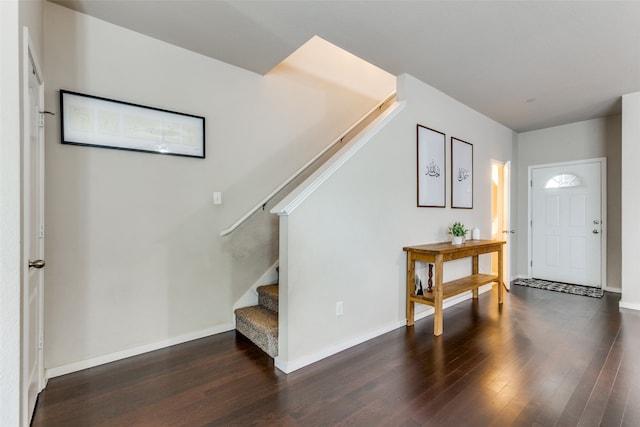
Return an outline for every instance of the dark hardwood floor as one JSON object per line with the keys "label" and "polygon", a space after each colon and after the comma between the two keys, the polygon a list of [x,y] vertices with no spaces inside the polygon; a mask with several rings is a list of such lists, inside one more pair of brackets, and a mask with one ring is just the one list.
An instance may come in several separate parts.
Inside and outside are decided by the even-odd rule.
{"label": "dark hardwood floor", "polygon": [[351,425],[362,426],[640,426],[640,313],[618,309],[619,295],[607,294],[601,299],[577,296],[513,285],[501,310],[496,306],[497,292],[481,295],[478,302],[467,301],[444,311],[445,335],[433,338],[431,317],[418,321],[414,327],[396,330],[288,375],[274,369],[272,360],[236,332],[225,333],[60,377],[51,379],[39,398],[32,426],[245,426],[250,425],[317,426]]}

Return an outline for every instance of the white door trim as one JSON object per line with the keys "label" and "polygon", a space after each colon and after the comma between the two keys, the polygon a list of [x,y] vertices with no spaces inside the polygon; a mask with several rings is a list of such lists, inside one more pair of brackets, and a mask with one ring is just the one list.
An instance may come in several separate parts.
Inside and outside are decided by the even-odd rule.
{"label": "white door trim", "polygon": [[601,279],[602,289],[607,289],[606,276],[607,278],[607,272],[606,268],[607,264],[607,228],[608,224],[607,219],[607,188],[606,157],[562,162],[533,165],[528,167],[528,206],[527,233],[528,242],[527,265],[528,277],[532,278],[533,235],[532,237],[532,188],[533,170],[551,167],[558,167],[596,163],[600,163],[601,181],[601,205],[602,213],[601,220],[602,224],[601,235]]}
{"label": "white door trim", "polygon": [[[491,167],[495,166],[502,167],[503,175],[499,178],[503,181],[499,191],[502,191],[502,211],[500,214],[503,218],[503,223],[502,230],[498,230],[498,234],[499,238],[507,242],[505,246],[504,257],[504,281],[506,289],[510,291],[510,285],[512,280],[511,273],[512,275],[511,261],[513,240],[511,234],[511,204],[512,196],[510,176],[511,172],[511,160],[503,161],[492,158],[490,159]],[[509,179],[505,179],[505,172],[509,175]],[[504,233],[504,230],[508,230],[510,233]],[[491,237],[493,238],[493,232]]]}
{"label": "white door trim", "polygon": [[512,257],[513,235],[511,213],[512,195],[511,176],[512,172],[511,168],[512,164],[511,159],[503,163],[503,173],[504,187],[506,187],[503,197],[504,198],[503,205],[504,215],[506,219],[504,226],[504,229],[508,231],[505,237],[508,246],[506,255],[505,266],[505,270],[507,274],[505,278],[507,289],[510,290],[510,285],[512,280],[511,275],[514,273],[511,265]]}

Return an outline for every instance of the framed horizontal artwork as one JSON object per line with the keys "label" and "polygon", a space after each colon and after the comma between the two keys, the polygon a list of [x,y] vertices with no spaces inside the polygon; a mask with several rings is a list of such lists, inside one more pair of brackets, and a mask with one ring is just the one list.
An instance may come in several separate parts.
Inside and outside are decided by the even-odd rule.
{"label": "framed horizontal artwork", "polygon": [[417,124],[417,207],[446,207],[446,178],[445,156],[446,146],[446,137],[444,133]]}
{"label": "framed horizontal artwork", "polygon": [[452,208],[460,208],[473,209],[473,145],[469,143],[453,137],[451,139],[451,156],[452,174],[451,197],[451,204]]}
{"label": "framed horizontal artwork", "polygon": [[61,114],[61,140],[63,144],[79,145],[190,157],[205,158],[205,121],[204,117],[181,113],[68,91],[60,90]]}

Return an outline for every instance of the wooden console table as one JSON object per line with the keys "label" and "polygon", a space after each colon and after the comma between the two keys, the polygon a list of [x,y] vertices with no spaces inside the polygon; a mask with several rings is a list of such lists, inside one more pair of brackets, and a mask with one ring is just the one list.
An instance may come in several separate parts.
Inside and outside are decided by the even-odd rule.
{"label": "wooden console table", "polygon": [[[407,326],[412,326],[414,322],[414,303],[426,304],[434,307],[434,335],[439,337],[443,332],[443,299],[471,290],[474,298],[478,298],[478,287],[494,282],[498,284],[498,294],[499,304],[503,303],[503,258],[502,254],[504,241],[481,240],[470,240],[459,246],[455,246],[448,242],[405,247],[403,249],[407,254],[407,279],[406,310]],[[443,284],[443,263],[449,261],[468,257],[472,257],[472,275]],[[431,263],[435,264],[435,282],[432,289],[424,289],[424,295],[415,295],[415,261]],[[498,252],[498,275],[479,274],[478,269],[478,255]]]}

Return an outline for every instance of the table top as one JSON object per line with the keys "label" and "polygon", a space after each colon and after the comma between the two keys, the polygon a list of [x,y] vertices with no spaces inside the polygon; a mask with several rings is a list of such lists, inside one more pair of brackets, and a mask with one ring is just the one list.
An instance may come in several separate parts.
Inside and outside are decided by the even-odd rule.
{"label": "table top", "polygon": [[444,254],[456,252],[467,249],[468,250],[479,249],[494,246],[504,245],[507,241],[493,240],[468,240],[461,245],[453,245],[450,241],[412,246],[403,247],[403,250],[409,252],[431,254]]}

